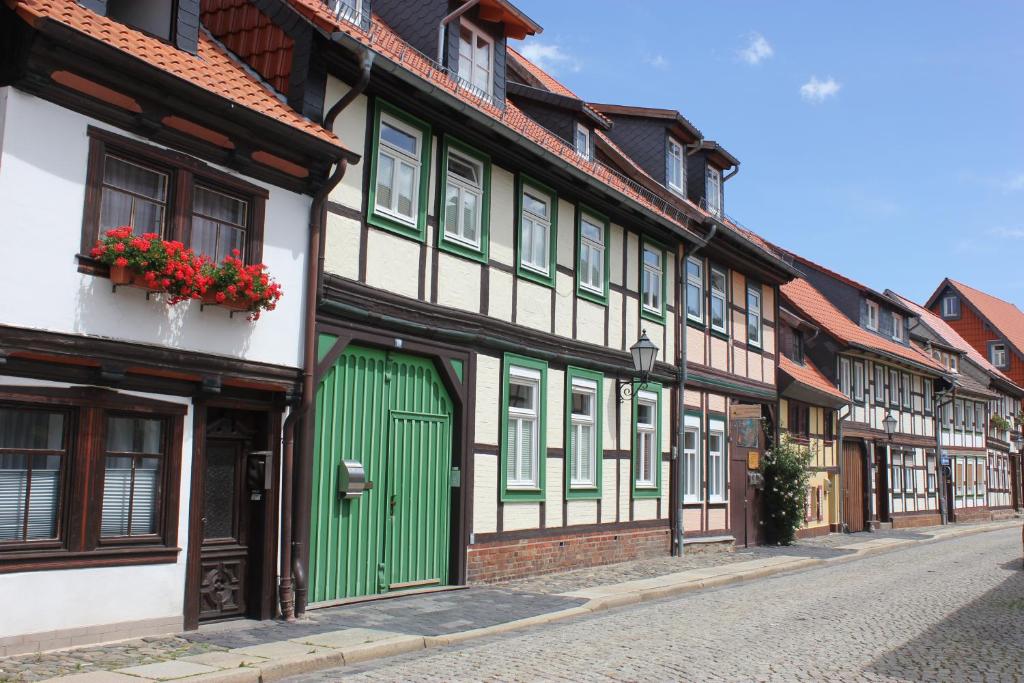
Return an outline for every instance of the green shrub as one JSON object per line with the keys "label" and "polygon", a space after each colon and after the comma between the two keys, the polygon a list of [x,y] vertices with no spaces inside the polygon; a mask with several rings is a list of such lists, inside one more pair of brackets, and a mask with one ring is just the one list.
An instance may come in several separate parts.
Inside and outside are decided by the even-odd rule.
{"label": "green shrub", "polygon": [[764,531],[768,542],[781,545],[790,545],[795,539],[796,532],[803,522],[811,456],[809,449],[793,442],[788,435],[783,434],[778,444],[769,450],[763,459],[764,493]]}

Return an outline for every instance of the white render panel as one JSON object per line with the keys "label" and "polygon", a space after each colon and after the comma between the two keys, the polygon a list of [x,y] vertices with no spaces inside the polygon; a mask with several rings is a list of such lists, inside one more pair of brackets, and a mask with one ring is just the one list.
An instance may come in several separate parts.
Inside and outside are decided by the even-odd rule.
{"label": "white render panel", "polygon": [[489,224],[489,258],[511,267],[515,265],[514,257],[515,237],[518,233],[515,211],[515,183],[513,174],[493,164],[491,170],[490,219]]}
{"label": "white render panel", "polygon": [[724,371],[728,371],[728,354],[729,342],[725,340],[715,337],[711,337],[709,341],[710,347],[710,367]]}
{"label": "white render panel", "polygon": [[[5,230],[0,230],[0,283],[9,291],[19,291],[27,281],[34,283],[36,296],[8,297],[3,306],[3,323],[12,326],[129,341],[297,367],[301,358],[305,259],[310,198],[219,168],[254,185],[268,189],[263,257],[272,277],[281,283],[285,294],[274,311],[267,312],[254,324],[237,315],[233,320],[224,309],[212,308],[202,311],[196,301],[169,307],[156,300],[147,301],[142,291],[125,287],[112,294],[109,280],[78,272],[75,255],[80,251],[89,141],[86,132],[90,124],[134,139],[138,137],[9,87],[5,108],[0,180],[0,202]],[[49,257],[40,261],[39,240],[25,239],[24,235],[45,236]]]}
{"label": "white render panel", "polygon": [[649,520],[657,518],[657,509],[658,499],[638,499],[633,501],[634,507],[634,520]]}
{"label": "white render panel", "polygon": [[489,280],[489,296],[488,315],[510,323],[512,318],[512,289],[513,275],[491,267],[488,274]]}
{"label": "white render panel", "polygon": [[616,443],[616,423],[615,419],[618,402],[618,393],[615,379],[606,375],[603,382],[603,430],[602,437],[604,450],[614,450],[617,448]]}
{"label": "white render panel", "polygon": [[413,298],[418,298],[419,282],[419,253],[421,246],[415,242],[370,226],[366,243],[367,263],[366,282],[371,286]]}
{"label": "white render panel", "polygon": [[670,510],[669,497],[669,484],[671,476],[671,463],[668,461],[662,461],[661,470],[661,480],[662,484],[661,489],[661,498],[663,515],[667,516]]}
{"label": "white render panel", "polygon": [[[0,594],[5,595],[4,616],[0,621],[0,638],[123,622],[183,617],[186,554],[183,549],[174,563],[118,567],[99,567],[11,573],[0,578]],[[193,413],[190,400],[168,395],[123,391],[122,394],[187,405],[190,410],[184,415],[183,429],[177,546],[184,549],[188,547],[189,492],[191,485]],[[0,383],[7,385],[60,387],[72,385],[5,376],[0,376]]]}
{"label": "white render panel", "polygon": [[775,384],[775,361],[767,358],[762,358],[763,372],[762,377],[762,381],[771,384]]}
{"label": "white render panel", "polygon": [[327,219],[325,258],[324,271],[354,280],[358,280],[359,274],[359,259],[361,248],[361,225],[359,221],[328,212]]}
{"label": "white render panel", "polygon": [[519,279],[517,286],[517,304],[516,319],[517,323],[544,332],[550,332],[551,304],[552,289],[523,279]]}
{"label": "white render panel", "polygon": [[608,300],[609,312],[608,318],[609,322],[608,326],[609,330],[609,347],[622,350],[622,335],[623,331],[622,322],[622,314],[625,297],[620,292],[610,291]]}
{"label": "white render panel", "polygon": [[608,251],[610,282],[617,285],[622,285],[624,276],[622,264],[623,260],[623,246],[625,231],[623,227],[612,222],[611,227],[611,237]]}
{"label": "white render panel", "polygon": [[598,509],[596,500],[571,500],[567,502],[567,515],[568,525],[578,525],[595,524],[599,522],[597,514]]}
{"label": "white render panel", "polygon": [[575,208],[573,204],[563,199],[558,199],[556,250],[556,265],[567,267],[575,272],[576,262],[576,257],[574,250],[576,226],[575,215]]}
{"label": "white render panel", "polygon": [[495,455],[476,453],[474,457],[473,522],[472,533],[492,533],[497,531],[497,518],[498,496],[497,484],[498,480],[499,456]]}
{"label": "white render panel", "polygon": [[[364,95],[360,95],[351,102],[335,121],[334,132],[348,149],[363,154],[366,147],[366,126],[368,114],[368,98]],[[364,164],[369,164],[369,155],[364,155],[357,164],[349,164],[344,176],[338,186],[329,195],[330,200],[362,212],[365,194],[363,190]],[[334,77],[329,75],[325,101],[333,104],[352,88]],[[341,243],[341,248],[346,248],[354,243]],[[327,244],[329,250],[332,242],[328,240]]]}
{"label": "white render panel", "polygon": [[547,465],[546,469],[545,496],[545,527],[562,527],[562,505],[564,486],[564,460],[560,458],[546,458]]}
{"label": "white render panel", "polygon": [[640,239],[638,235],[634,233],[627,233],[627,237],[625,246],[626,252],[626,280],[624,284],[627,289],[635,292],[639,291],[639,248]]}
{"label": "white render panel", "polygon": [[565,374],[564,370],[549,369],[547,375],[547,402],[546,406],[547,448],[558,448],[563,446],[564,416]]}
{"label": "white render panel", "polygon": [[572,338],[572,324],[574,293],[574,277],[558,271],[556,275],[555,310],[555,334],[568,338]]}
{"label": "white render panel", "polygon": [[603,346],[604,342],[604,323],[605,307],[587,300],[581,298],[577,300],[577,339],[592,344]]}
{"label": "white render panel", "polygon": [[687,344],[686,353],[689,362],[695,363],[703,365],[704,363],[706,338],[704,333],[699,329],[686,325],[686,340]]}
{"label": "white render panel", "polygon": [[632,346],[639,338],[641,329],[640,324],[649,322],[645,320],[641,321],[639,317],[639,304],[638,300],[632,297],[625,297],[626,315],[626,348]]}
{"label": "white render panel", "polygon": [[501,358],[481,354],[477,354],[476,361],[476,398],[475,423],[475,442],[493,445],[499,445],[500,413],[500,392],[502,379],[501,368]]}
{"label": "white render panel", "polygon": [[438,256],[438,295],[437,300],[439,304],[449,306],[470,312],[479,313],[481,308],[480,303],[481,296],[480,287],[482,265],[475,261],[457,257],[441,252]]}
{"label": "white render panel", "polygon": [[619,489],[619,517],[621,521],[627,521],[631,518],[629,516],[631,497],[631,485],[630,478],[631,462],[629,458],[624,458],[614,461],[618,463],[620,484]]}
{"label": "white render panel", "polygon": [[505,502],[503,510],[503,531],[510,531],[539,528],[540,524],[540,505],[534,502],[524,503],[513,503]]}
{"label": "white render panel", "polygon": [[618,459],[607,459],[603,461],[602,476],[602,514],[601,523],[616,521],[616,468],[618,465]]}

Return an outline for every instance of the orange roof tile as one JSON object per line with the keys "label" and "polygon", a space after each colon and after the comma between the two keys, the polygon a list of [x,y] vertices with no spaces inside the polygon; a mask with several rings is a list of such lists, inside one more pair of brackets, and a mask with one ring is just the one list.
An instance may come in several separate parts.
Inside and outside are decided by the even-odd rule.
{"label": "orange roof tile", "polygon": [[341,150],[346,150],[334,134],[298,114],[275,96],[271,90],[251,75],[204,32],[200,31],[197,54],[193,55],[83,7],[72,0],[7,0],[8,4],[28,23],[35,26],[46,20],[57,22],[227,100],[287,125],[303,133],[328,143]]}
{"label": "orange roof tile", "polygon": [[556,94],[582,101],[585,109],[597,119],[610,126],[613,122],[607,117],[593,108],[572,91],[509,45],[507,49],[514,60],[519,64],[546,89]]}
{"label": "orange roof tile", "polygon": [[804,385],[816,391],[821,392],[844,402],[850,400],[822,374],[806,357],[802,366],[784,355],[779,356],[779,369],[791,377],[794,381]]}
{"label": "orange roof tile", "polygon": [[832,337],[845,344],[858,347],[888,355],[935,371],[944,372],[945,368],[928,355],[913,347],[907,347],[863,329],[835,307],[832,303],[805,279],[799,278],[781,286],[780,290],[784,298]]}
{"label": "orange roof tile", "polygon": [[949,284],[953,286],[961,295],[966,300],[1020,352],[1024,354],[1024,313],[1016,305],[951,279],[947,279]]}
{"label": "orange roof tile", "polygon": [[946,344],[955,348],[966,354],[969,359],[988,373],[1008,382],[1014,382],[980,353],[943,319],[927,309],[890,290],[886,291],[916,313],[921,318],[923,323],[933,330]]}
{"label": "orange roof tile", "polygon": [[200,16],[202,24],[234,53],[244,60],[280,93],[287,93],[292,65],[294,41],[253,4],[248,0],[200,0]]}

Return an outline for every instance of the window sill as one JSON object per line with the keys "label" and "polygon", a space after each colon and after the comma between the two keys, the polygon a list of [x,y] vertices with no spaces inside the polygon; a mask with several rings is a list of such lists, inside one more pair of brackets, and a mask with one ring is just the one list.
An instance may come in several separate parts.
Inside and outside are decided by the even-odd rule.
{"label": "window sill", "polygon": [[398,220],[386,214],[380,212],[375,209],[371,209],[367,219],[368,224],[391,233],[414,240],[418,242],[425,242],[425,233],[424,226],[425,222],[425,214],[414,223]]}
{"label": "window sill", "polygon": [[488,255],[486,251],[486,245],[475,246],[455,240],[446,236],[442,233],[438,246],[441,251],[457,256],[478,262],[486,265],[488,261]]}
{"label": "window sill", "polygon": [[702,321],[694,319],[688,316],[687,317],[686,322],[687,326],[704,332],[707,328],[706,324]]}
{"label": "window sill", "polygon": [[181,549],[176,547],[149,546],[138,547],[103,548],[91,551],[72,552],[64,550],[46,551],[8,551],[0,554],[0,574],[18,572],[100,567],[112,567],[154,564],[176,563]]}
{"label": "window sill", "polygon": [[598,292],[583,285],[578,285],[577,290],[577,296],[580,298],[602,306],[607,306],[607,294]]}

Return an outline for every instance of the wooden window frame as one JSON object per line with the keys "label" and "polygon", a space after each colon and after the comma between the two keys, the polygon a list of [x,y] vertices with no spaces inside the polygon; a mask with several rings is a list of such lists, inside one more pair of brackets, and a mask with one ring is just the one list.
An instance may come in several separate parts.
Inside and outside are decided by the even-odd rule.
{"label": "wooden window frame", "polygon": [[87,132],[89,145],[80,250],[78,256],[79,272],[106,276],[108,268],[88,255],[100,235],[99,227],[104,165],[104,159],[109,154],[168,174],[168,194],[163,239],[179,241],[186,245],[190,244],[193,212],[193,189],[198,185],[243,199],[249,203],[247,219],[244,261],[248,263],[261,263],[263,256],[266,202],[270,194],[266,189],[214,168],[188,155],[154,146],[89,125]]}
{"label": "wooden window frame", "polygon": [[[685,146],[669,135],[666,141],[666,174],[665,185],[670,191],[679,196],[686,198],[686,193],[687,175]],[[669,172],[673,163],[677,159],[681,170],[679,174],[680,184],[679,187],[670,181],[671,174]]]}
{"label": "wooden window frame", "polygon": [[[576,209],[576,265],[575,269],[576,279],[576,293],[579,297],[606,307],[608,300],[610,273],[610,242],[611,238],[610,221],[607,217],[582,205],[578,205]],[[585,239],[583,235],[583,223],[585,219],[588,224],[599,229],[602,235],[602,242],[600,251],[602,263],[600,271],[602,280],[600,288],[591,285],[583,281],[582,264],[583,247]],[[587,239],[587,243],[592,245],[592,240]]]}
{"label": "wooden window frame", "polygon": [[[516,181],[516,224],[514,232],[515,237],[516,273],[519,277],[554,289],[557,271],[558,196],[555,190],[525,174],[518,174]],[[522,244],[523,237],[524,199],[527,189],[533,190],[532,194],[539,194],[547,201],[548,213],[547,221],[548,235],[548,262],[546,272],[542,272],[538,267],[524,262]]]}
{"label": "wooden window frame", "polygon": [[[880,307],[878,303],[870,300],[866,300],[865,327],[869,330],[875,332],[879,332],[880,322]],[[874,314],[872,323],[872,313]]]}
{"label": "wooden window frame", "polygon": [[[582,158],[589,161],[592,157],[591,133],[589,128],[577,121],[574,127],[574,147],[577,154]],[[582,135],[585,149],[580,150],[580,139]]]}
{"label": "wooden window frame", "polygon": [[[728,269],[709,263],[707,283],[708,297],[707,319],[709,328],[712,332],[728,338],[729,330],[729,287],[730,281]],[[716,298],[721,299],[723,312],[723,323],[720,327],[715,325],[713,315],[713,303]],[[724,289],[716,291],[714,280],[716,274],[724,280]],[[794,361],[803,364],[802,356],[801,359]]]}
{"label": "wooden window frame", "polygon": [[[760,285],[756,284],[748,284],[746,290],[746,300],[747,344],[748,348],[753,348],[759,350],[763,350],[764,312],[764,306],[763,291]],[[757,321],[758,339],[756,343],[751,340],[750,333],[752,318],[756,316]],[[752,294],[756,295],[758,309],[756,314],[752,314],[750,303]]]}
{"label": "wooden window frame", "polygon": [[[59,409],[66,412],[70,419],[65,470],[62,474],[57,526],[59,538],[43,542],[5,543],[0,548],[0,573],[91,567],[120,566],[177,562],[181,548],[177,546],[183,433],[187,405],[142,398],[90,387],[67,388],[4,386],[0,388],[0,403],[16,407]],[[157,533],[144,536],[109,538],[100,537],[105,466],[107,418],[112,415],[158,418],[165,420],[164,443],[156,511]]]}
{"label": "wooden window frame", "polygon": [[[431,126],[424,121],[403,111],[381,99],[377,98],[374,103],[372,127],[372,137],[369,142],[370,154],[369,185],[366,189],[367,199],[366,203],[367,223],[375,227],[422,243],[426,241],[426,231],[431,163],[432,139]],[[379,163],[381,122],[383,117],[391,118],[402,127],[412,128],[419,137],[418,174],[413,189],[416,194],[416,207],[411,220],[406,221],[378,209],[376,204],[377,176]]]}
{"label": "wooden window frame", "polygon": [[791,400],[789,399],[787,409],[787,430],[790,436],[795,442],[803,444],[809,444],[810,438],[810,407],[806,404]]}
{"label": "wooden window frame", "polygon": [[[703,503],[705,499],[706,483],[706,468],[703,438],[702,414],[698,411],[687,410],[684,419],[684,434],[694,434],[694,441],[695,447],[692,451],[686,448],[684,440],[682,465],[687,476],[684,486],[683,504],[696,503]],[[692,457],[693,463],[693,468],[696,474],[696,482],[691,481],[688,476],[690,469],[689,461]]]}
{"label": "wooden window frame", "polygon": [[[604,382],[603,374],[577,367],[569,366],[566,371],[565,380],[565,432],[564,436],[565,468],[564,496],[566,500],[583,499],[599,500],[602,496],[603,482],[603,474]],[[594,452],[595,456],[593,485],[572,483],[572,460],[571,435],[575,422],[572,407],[572,395],[575,387],[574,380],[581,380],[588,383],[593,383],[593,389],[583,387],[582,391],[591,393],[594,407]]]}
{"label": "wooden window frame", "polygon": [[[506,353],[503,359],[501,405],[500,446],[501,502],[537,502],[545,500],[547,441],[547,363],[515,354]],[[538,433],[537,438],[537,487],[529,488],[509,485],[508,460],[509,394],[513,366],[540,374],[536,384]]]}
{"label": "wooden window frame", "polygon": [[[640,293],[640,309],[641,317],[656,323],[665,324],[667,304],[666,299],[667,295],[668,253],[664,246],[643,236],[640,247],[640,263],[638,288]],[[646,291],[644,287],[644,272],[658,273],[660,288],[658,294],[659,304],[656,310],[646,304]],[[660,255],[660,268],[656,269],[647,265],[644,257],[647,250]]]}
{"label": "wooden window frame", "polygon": [[[686,308],[685,313],[687,322],[695,324],[701,327],[705,326],[706,316],[705,296],[706,292],[706,262],[703,258],[696,256],[688,256],[684,261],[684,271],[686,292]],[[690,313],[690,287],[698,287],[700,293],[697,299],[699,307],[699,312],[696,316]],[[697,276],[691,277],[689,267],[692,263],[700,269]]]}
{"label": "wooden window frame", "polygon": [[[638,390],[632,403],[632,471],[631,478],[633,499],[650,498],[660,498],[662,493],[661,470],[662,459],[661,452],[662,426],[662,384],[649,381],[645,386]],[[639,435],[638,424],[638,406],[641,402],[654,404],[654,413],[655,425],[653,430],[655,451],[651,456],[654,460],[655,467],[653,468],[654,480],[653,485],[644,484],[639,482],[640,466]]]}
{"label": "wooden window frame", "polygon": [[884,366],[876,363],[873,364],[874,374],[874,390],[873,394],[875,404],[884,405],[885,401],[885,376],[886,372]]}
{"label": "wooden window frame", "polygon": [[[940,310],[942,319],[958,319],[961,315],[961,305],[959,296],[951,293],[949,294],[945,294],[941,299]],[[946,302],[950,300],[953,304],[950,311],[947,312]]]}
{"label": "wooden window frame", "polygon": [[[440,185],[438,192],[439,211],[438,216],[438,249],[486,264],[489,259],[489,240],[491,189],[491,165],[490,156],[447,135],[442,138]],[[448,161],[452,152],[467,158],[480,165],[482,174],[481,178],[480,219],[478,227],[479,246],[474,246],[468,242],[449,235],[445,229],[447,209],[448,173]]]}
{"label": "wooden window frame", "polygon": [[[709,413],[705,425],[706,433],[706,479],[708,484],[707,499],[708,503],[726,503],[729,499],[729,423],[726,415],[719,413]],[[710,447],[712,433],[721,435],[721,457],[719,467],[721,475],[721,491],[716,495],[711,495],[710,486],[714,469],[711,464],[712,449]],[[721,429],[716,428],[720,423]]]}
{"label": "wooden window frame", "polygon": [[900,383],[900,372],[894,368],[888,368],[889,380],[889,406],[893,408],[900,408],[901,404],[900,399],[901,394]]}

